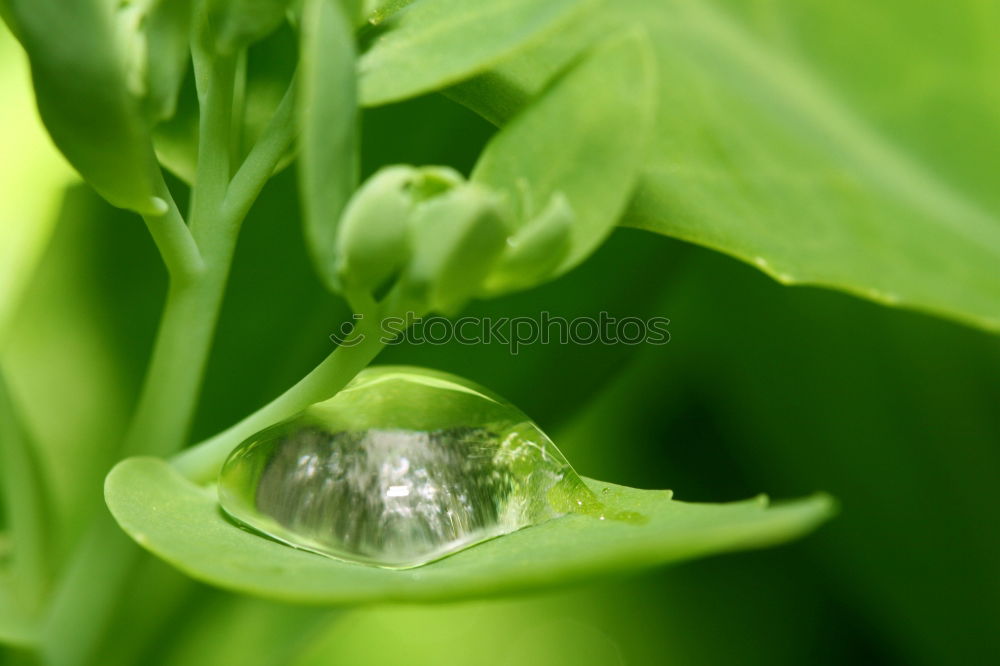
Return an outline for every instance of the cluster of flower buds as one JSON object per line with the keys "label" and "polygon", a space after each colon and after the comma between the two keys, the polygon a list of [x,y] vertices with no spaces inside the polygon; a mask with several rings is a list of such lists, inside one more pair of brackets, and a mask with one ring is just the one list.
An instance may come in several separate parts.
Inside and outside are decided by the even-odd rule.
{"label": "cluster of flower buds", "polygon": [[461,174],[447,167],[419,167],[397,165],[380,169],[359,188],[343,212],[337,233],[335,259],[340,288],[347,296],[360,294],[373,299],[384,294],[395,301],[428,311],[452,314],[477,295],[490,296],[526,288],[550,278],[567,254],[574,213],[565,197],[557,193],[536,216],[524,201],[512,202],[509,195],[480,184],[466,181]]}

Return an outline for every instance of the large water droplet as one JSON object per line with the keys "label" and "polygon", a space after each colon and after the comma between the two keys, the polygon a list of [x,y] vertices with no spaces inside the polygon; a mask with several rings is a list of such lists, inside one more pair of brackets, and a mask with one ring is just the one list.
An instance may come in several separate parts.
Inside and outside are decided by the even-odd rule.
{"label": "large water droplet", "polygon": [[518,409],[481,388],[453,376],[410,368],[369,368],[333,399],[312,406],[298,417],[253,436],[231,453],[219,476],[219,498],[224,511],[239,522],[290,545],[337,558],[395,568],[415,567],[494,537],[554,518],[577,508],[583,497],[589,504],[596,500],[548,437]]}

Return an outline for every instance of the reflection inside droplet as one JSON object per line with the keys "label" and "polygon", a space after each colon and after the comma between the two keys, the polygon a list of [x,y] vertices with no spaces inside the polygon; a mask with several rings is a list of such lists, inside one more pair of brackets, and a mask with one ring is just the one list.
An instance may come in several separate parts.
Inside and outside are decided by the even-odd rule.
{"label": "reflection inside droplet", "polygon": [[596,504],[596,499],[548,437],[520,411],[483,389],[448,375],[410,369],[369,369],[333,399],[313,406],[295,419],[257,434],[236,448],[225,463],[219,478],[220,504],[237,521],[288,544],[333,557],[395,568],[413,567],[464,549],[470,545],[554,518],[580,506]]}

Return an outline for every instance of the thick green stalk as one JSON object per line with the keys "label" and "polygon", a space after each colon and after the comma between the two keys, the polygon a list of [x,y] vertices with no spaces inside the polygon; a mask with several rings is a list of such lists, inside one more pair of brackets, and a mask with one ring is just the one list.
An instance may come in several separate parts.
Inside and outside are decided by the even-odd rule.
{"label": "thick green stalk", "polygon": [[159,196],[166,209],[162,215],[145,215],[144,221],[163,259],[172,282],[190,282],[196,280],[204,269],[204,263],[197,245],[161,175],[159,176],[158,188],[160,192]]}
{"label": "thick green stalk", "polygon": [[[186,233],[175,225],[180,218],[171,204],[165,219],[150,228],[171,274],[171,282],[152,357],[139,401],[123,447],[127,455],[143,454],[166,455],[183,447],[192,418],[223,296],[240,224],[222,224],[222,212],[230,177],[229,143],[235,69],[233,59],[200,57],[197,70],[204,78],[198,83],[202,98],[199,161],[193,198],[190,236],[203,262],[195,271]],[[57,666],[74,666],[90,661],[114,611],[116,602],[141,551],[122,534],[107,511],[99,511],[61,580],[46,621],[45,660]]]}
{"label": "thick green stalk", "polygon": [[204,259],[204,268],[195,275],[172,279],[152,358],[133,421],[125,440],[124,453],[128,455],[167,455],[183,447],[197,403],[198,394],[220,309],[239,228],[224,228],[220,223],[230,175],[230,139],[235,73],[234,59],[217,57],[200,70],[209,78],[200,87],[203,92],[198,166],[192,200],[191,231]]}

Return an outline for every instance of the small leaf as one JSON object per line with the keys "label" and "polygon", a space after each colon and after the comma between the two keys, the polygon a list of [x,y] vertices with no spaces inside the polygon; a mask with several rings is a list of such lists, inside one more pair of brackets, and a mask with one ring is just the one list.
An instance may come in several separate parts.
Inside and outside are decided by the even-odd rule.
{"label": "small leaf", "polygon": [[171,118],[175,113],[178,98],[190,60],[190,31],[192,0],[159,0],[144,19],[148,50],[147,63],[147,90],[145,102],[147,112],[154,123]]}
{"label": "small leaf", "polygon": [[416,0],[364,0],[362,3],[362,16],[372,25],[378,25],[389,19],[396,13]]}
{"label": "small leaf", "polygon": [[[245,157],[265,132],[288,90],[290,82],[294,77],[299,57],[299,45],[295,30],[286,25],[248,49],[247,54],[246,77],[239,159]],[[294,155],[294,147],[290,147],[275,170],[280,170],[289,164]]]}
{"label": "small leaf", "polygon": [[484,284],[483,290],[486,295],[495,295],[528,288],[544,281],[557,269],[571,249],[573,227],[576,216],[563,193],[557,193],[552,197],[548,206],[536,217],[530,220],[508,239],[506,248]]}
{"label": "small leaf", "polygon": [[353,30],[339,3],[328,0],[308,0],[304,9],[300,63],[300,121],[302,129],[300,143],[300,182],[306,241],[315,266],[325,285],[336,292],[338,286],[335,262],[335,243],[339,218],[356,185],[358,177],[358,118]]}
{"label": "small leaf", "polygon": [[133,457],[117,465],[106,478],[105,497],[118,523],[137,543],[199,580],[236,591],[290,601],[333,604],[386,601],[435,601],[490,596],[567,584],[617,572],[642,569],[728,551],[772,545],[801,536],[832,515],[832,500],[822,495],[770,507],[763,498],[728,504],[690,504],[672,500],[669,491],[642,491],[594,481],[587,483],[608,505],[640,513],[648,519],[644,524],[573,514],[487,542],[425,566],[401,571],[341,562],[293,548],[240,529],[223,518],[214,489],[194,485],[163,460]]}
{"label": "small leaf", "polygon": [[643,165],[654,106],[654,62],[647,38],[642,31],[628,31],[601,44],[516,117],[489,143],[474,171],[471,180],[504,191],[514,197],[521,193],[537,206],[557,195],[565,196],[575,214],[569,250],[555,273],[565,272],[587,257],[613,229],[627,205]]}
{"label": "small leaf", "polygon": [[484,71],[520,48],[543,39],[548,32],[593,3],[589,0],[423,0],[399,10],[398,3],[382,3],[392,16],[384,23],[385,31],[359,59],[360,96],[364,105],[372,106],[400,100],[444,87]]}
{"label": "small leaf", "polygon": [[30,59],[38,107],[43,121],[57,146],[90,185],[113,205],[149,214],[162,213],[164,203],[156,197],[156,161],[139,102],[123,55],[126,39],[116,25],[116,16],[109,3],[102,0],[2,0]]}
{"label": "small leaf", "polygon": [[183,81],[172,117],[154,127],[152,132],[155,151],[160,162],[175,175],[191,185],[194,181],[197,167],[199,135],[199,105],[193,71]]}
{"label": "small leaf", "polygon": [[211,26],[217,49],[223,54],[234,54],[240,50],[268,36],[283,23],[291,0],[209,0],[207,12],[208,21]]}

